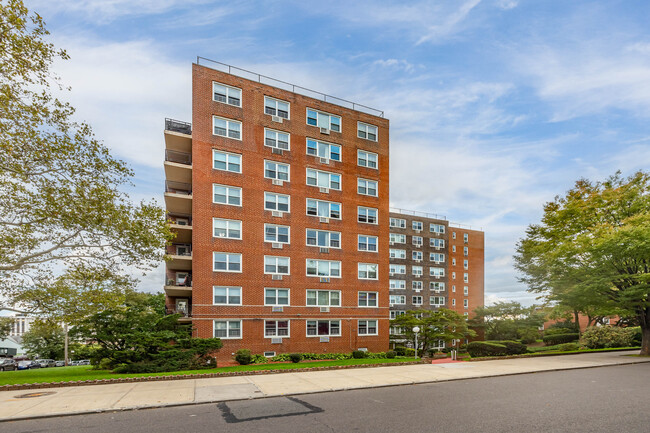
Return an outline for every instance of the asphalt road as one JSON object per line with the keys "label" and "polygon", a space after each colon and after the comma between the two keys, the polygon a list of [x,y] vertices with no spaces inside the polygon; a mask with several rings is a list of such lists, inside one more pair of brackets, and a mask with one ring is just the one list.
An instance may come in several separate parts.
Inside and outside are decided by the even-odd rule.
{"label": "asphalt road", "polygon": [[650,432],[650,412],[648,406],[650,383],[650,363],[466,380],[426,384],[347,391],[158,409],[74,416],[0,423],[0,432],[56,432],[69,433],[86,432],[118,433],[152,432],[222,432],[235,433],[280,432],[284,433],[351,432],[484,432]]}

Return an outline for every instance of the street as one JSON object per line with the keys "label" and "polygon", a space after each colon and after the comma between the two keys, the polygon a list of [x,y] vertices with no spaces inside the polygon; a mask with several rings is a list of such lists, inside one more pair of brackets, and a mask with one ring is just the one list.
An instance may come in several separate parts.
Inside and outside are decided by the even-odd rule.
{"label": "street", "polygon": [[218,431],[251,433],[272,431],[293,432],[380,432],[387,431],[508,432],[559,431],[586,432],[607,431],[648,432],[647,392],[650,381],[650,363],[638,364],[454,381],[426,384],[334,392],[200,405],[7,422],[0,425],[1,432],[145,432],[156,431],[213,432]]}

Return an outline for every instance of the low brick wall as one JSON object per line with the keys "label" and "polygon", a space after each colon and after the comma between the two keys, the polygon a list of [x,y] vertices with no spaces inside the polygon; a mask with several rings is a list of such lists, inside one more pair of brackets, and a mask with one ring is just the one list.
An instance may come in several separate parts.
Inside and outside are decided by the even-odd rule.
{"label": "low brick wall", "polygon": [[418,361],[403,362],[397,363],[394,362],[388,363],[348,365],[323,367],[312,367],[296,369],[272,369],[244,371],[209,373],[185,374],[161,376],[147,376],[127,378],[104,379],[77,381],[5,385],[0,386],[0,391],[19,391],[35,389],[96,385],[126,383],[158,381],[180,380],[225,377],[259,375],[302,372],[303,371],[321,371],[345,369],[360,368],[368,368],[390,366],[428,364],[432,360],[424,358]]}

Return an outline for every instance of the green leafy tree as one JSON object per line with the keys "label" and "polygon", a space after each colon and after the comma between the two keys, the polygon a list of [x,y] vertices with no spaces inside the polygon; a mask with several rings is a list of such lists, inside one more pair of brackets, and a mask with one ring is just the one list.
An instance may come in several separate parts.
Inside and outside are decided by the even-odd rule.
{"label": "green leafy tree", "polygon": [[474,310],[475,315],[470,321],[471,326],[480,329],[484,329],[487,340],[515,340],[529,335],[531,329],[536,330],[545,322],[545,313],[536,306],[526,307],[517,302],[498,302],[493,305],[479,307]]}
{"label": "green leafy tree", "polygon": [[542,294],[549,300],[578,309],[570,299],[579,299],[580,303],[600,314],[618,314],[636,319],[641,327],[643,339],[641,354],[650,356],[650,174],[643,172],[638,172],[626,179],[618,173],[603,182],[593,182],[583,179],[576,182],[575,187],[566,194],[545,205],[541,223],[529,226],[525,237],[519,242],[515,259],[517,269],[521,272],[521,281],[529,285],[529,291]]}
{"label": "green leafy tree", "polygon": [[107,147],[95,138],[89,124],[74,121],[75,111],[71,105],[56,98],[51,90],[65,90],[51,68],[54,60],[68,60],[68,54],[47,41],[48,32],[41,17],[29,12],[21,0],[1,0],[0,5],[0,138],[0,295],[9,301],[38,302],[44,307],[43,293],[59,291],[60,296],[48,297],[53,300],[68,294],[74,302],[77,292],[66,290],[65,285],[77,289],[89,272],[98,272],[106,279],[113,279],[110,290],[99,295],[109,298],[116,286],[133,287],[134,280],[124,277],[136,269],[146,271],[159,264],[163,257],[163,247],[171,237],[162,208],[150,203],[134,204],[121,189],[129,185],[134,173],[124,162],[112,157]]}
{"label": "green leafy tree", "polygon": [[23,335],[22,340],[22,344],[27,353],[31,356],[43,359],[51,359],[58,360],[63,358],[64,354],[64,343],[65,335],[63,330],[60,325],[48,320],[36,320],[30,325],[30,330]]}
{"label": "green leafy tree", "polygon": [[426,352],[429,348],[436,346],[439,340],[443,341],[448,344],[455,339],[460,339],[475,336],[475,332],[469,329],[467,321],[464,316],[459,314],[451,310],[442,308],[436,311],[426,311],[422,310],[414,311],[407,311],[406,314],[398,316],[394,319],[390,321],[390,326],[401,330],[398,335],[391,335],[391,339],[398,341],[406,340],[415,343],[415,334],[412,329],[416,326],[420,328],[418,335],[418,348],[422,353]]}
{"label": "green leafy tree", "polygon": [[12,325],[14,321],[14,319],[10,317],[0,317],[0,340],[7,338],[9,335],[11,331]]}

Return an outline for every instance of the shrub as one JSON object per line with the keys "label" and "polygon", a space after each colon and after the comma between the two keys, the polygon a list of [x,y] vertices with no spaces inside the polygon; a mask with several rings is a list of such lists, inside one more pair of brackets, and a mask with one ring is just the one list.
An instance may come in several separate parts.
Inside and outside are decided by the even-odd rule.
{"label": "shrub", "polygon": [[240,349],[236,351],[235,356],[235,360],[241,365],[247,365],[251,363],[252,359],[251,351],[248,349]]}
{"label": "shrub", "polygon": [[631,346],[634,341],[634,333],[629,331],[624,328],[608,326],[595,326],[593,327],[589,327],[583,334],[580,340],[581,344],[591,349],[623,347]]}
{"label": "shrub", "polygon": [[548,329],[544,331],[545,335],[554,335],[574,333],[579,333],[579,329],[574,322],[568,321],[561,322],[557,322],[551,325]]}
{"label": "shrub", "polygon": [[494,341],[495,340],[487,342],[502,345],[506,348],[506,354],[511,355],[522,354],[527,353],[527,345],[514,341],[510,340]]}
{"label": "shrub", "polygon": [[402,346],[396,346],[394,350],[398,356],[405,356],[406,352],[406,347]]}
{"label": "shrub", "polygon": [[391,350],[387,351],[389,352],[386,352],[386,358],[391,359],[395,358],[396,356],[396,352]]}
{"label": "shrub", "polygon": [[254,354],[256,355],[252,355],[251,362],[253,364],[264,364],[269,362],[269,360],[268,358],[264,356],[259,354]]}
{"label": "shrub", "polygon": [[298,353],[291,353],[289,356],[290,359],[292,363],[298,363],[303,359],[302,354]]}
{"label": "shrub", "polygon": [[526,344],[531,344],[536,342],[539,337],[539,331],[535,328],[526,328],[524,329],[523,329],[518,332],[521,342],[521,343]]}
{"label": "shrub", "polygon": [[507,349],[505,345],[500,344],[491,342],[486,342],[477,341],[468,343],[468,351],[471,357],[496,356],[500,356],[507,355]]}
{"label": "shrub", "polygon": [[386,353],[384,352],[374,352],[376,353],[369,352],[365,352],[366,355],[365,358],[372,359],[385,359],[386,357]]}
{"label": "shrub", "polygon": [[626,328],[622,328],[626,331],[625,332],[629,334],[631,338],[631,345],[634,346],[641,346],[642,342],[642,332],[640,327],[628,327]]}
{"label": "shrub", "polygon": [[580,334],[574,333],[565,333],[567,334],[544,335],[543,340],[544,344],[548,346],[566,343],[572,342],[576,341],[580,339]]}
{"label": "shrub", "polygon": [[414,357],[415,355],[415,349],[411,348],[405,348],[404,352],[404,356],[410,357]]}
{"label": "shrub", "polygon": [[564,351],[575,351],[580,349],[580,348],[579,344],[575,343],[564,343],[556,346],[554,346],[555,350]]}
{"label": "shrub", "polygon": [[362,359],[367,357],[367,356],[365,351],[356,350],[352,352],[352,357],[355,359]]}

